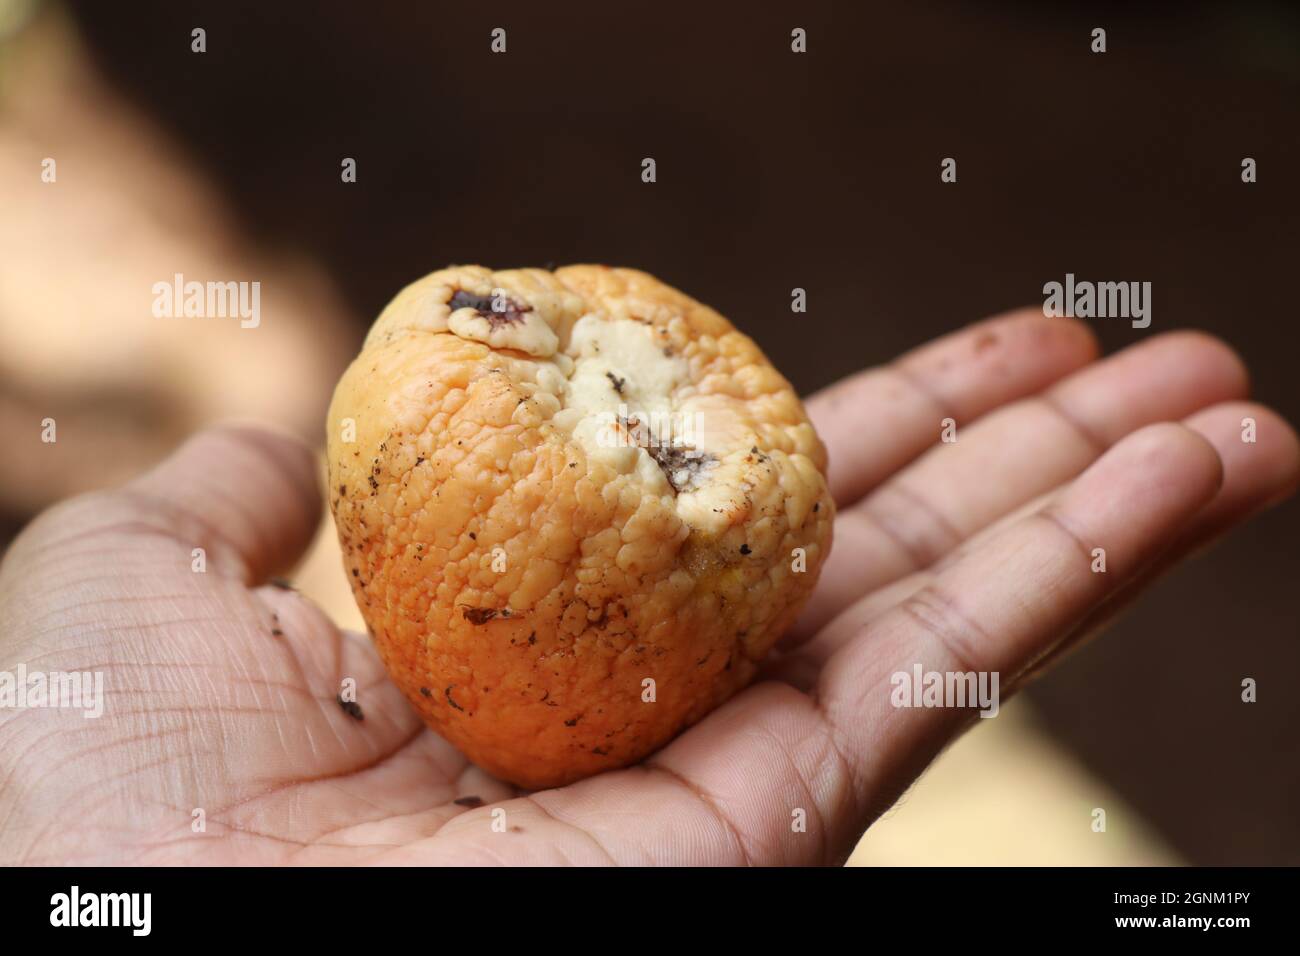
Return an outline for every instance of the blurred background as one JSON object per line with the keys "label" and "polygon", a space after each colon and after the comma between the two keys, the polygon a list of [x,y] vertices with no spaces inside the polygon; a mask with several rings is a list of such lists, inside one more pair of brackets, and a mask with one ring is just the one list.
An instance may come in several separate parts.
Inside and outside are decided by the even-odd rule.
{"label": "blurred background", "polygon": [[[1296,277],[1300,210],[1300,6],[1280,3],[984,3],[677,5],[321,3],[0,0],[0,446],[0,548],[53,500],[130,478],[206,423],[233,417],[271,422],[321,444],[328,395],[379,309],[405,283],[452,262],[507,267],[595,261],[643,268],[719,309],[755,338],[803,393],[990,313],[1042,301],[1042,284],[1065,276],[1153,282],[1153,326],[1093,320],[1107,351],[1172,328],[1201,328],[1226,338],[1252,367],[1256,397],[1300,422]],[[1164,580],[1116,626],[950,748],[858,847],[853,863],[1300,864],[1300,615],[1300,507],[1293,500]],[[261,281],[261,324],[153,318],[153,284],[180,272],[189,280]],[[295,578],[344,625],[360,626],[328,526]],[[793,287],[808,290],[809,316],[788,311]],[[1259,703],[1239,703],[1241,679],[1260,681]],[[939,183],[942,158],[958,159],[958,184]],[[807,30],[808,54],[790,53],[792,28]],[[1258,183],[1241,183],[1242,158],[1258,160]],[[488,52],[494,27],[506,29],[507,54]],[[1090,53],[1092,28],[1107,30],[1107,53]],[[57,444],[40,442],[44,418],[58,421]],[[658,182],[641,182],[642,158],[656,159]],[[1106,808],[1108,831],[1092,833],[1092,808]],[[341,182],[342,159],[356,159],[357,182]],[[206,53],[192,52],[192,29],[206,30]],[[57,160],[57,181],[42,182],[43,159]]]}

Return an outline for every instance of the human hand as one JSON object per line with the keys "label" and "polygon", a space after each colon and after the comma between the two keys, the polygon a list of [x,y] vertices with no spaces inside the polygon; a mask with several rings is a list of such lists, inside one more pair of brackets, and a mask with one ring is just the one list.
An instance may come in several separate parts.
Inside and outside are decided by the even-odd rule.
{"label": "human hand", "polygon": [[[342,632],[302,595],[267,582],[305,549],[321,514],[313,455],[289,439],[244,428],[201,433],[159,468],[123,489],[75,498],[38,518],[14,543],[0,568],[0,671],[103,672],[104,714],[89,720],[73,709],[0,709],[0,863],[531,863],[804,864],[842,861],[870,821],[891,804],[974,712],[891,706],[891,674],[910,670],[999,672],[1003,697],[1141,590],[1155,575],[1250,514],[1291,494],[1300,478],[1300,445],[1289,426],[1269,410],[1246,402],[1246,372],[1228,348],[1198,333],[1164,334],[1098,363],[1092,338],[1081,324],[1025,311],[978,324],[817,394],[807,407],[830,451],[829,484],[839,506],[833,550],[815,595],[762,682],[745,690],[642,764],[532,795],[487,777],[419,722],[363,636]],[[338,703],[345,678],[356,680],[358,710]],[[938,441],[944,418],[956,421],[957,442]],[[1247,416],[1258,423],[1255,444],[1240,438]],[[206,550],[206,573],[191,570],[195,547]],[[1105,549],[1106,573],[1093,572],[1095,547]],[[790,826],[799,809],[806,815],[806,833]]]}

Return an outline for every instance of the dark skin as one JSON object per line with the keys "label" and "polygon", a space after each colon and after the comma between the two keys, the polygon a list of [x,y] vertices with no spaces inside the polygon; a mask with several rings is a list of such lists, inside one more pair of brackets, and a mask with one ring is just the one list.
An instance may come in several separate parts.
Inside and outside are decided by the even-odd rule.
{"label": "dark skin", "polygon": [[[103,671],[107,702],[99,720],[55,709],[0,710],[0,863],[554,863],[810,864],[841,862],[866,827],[972,719],[970,711],[892,708],[889,675],[919,662],[928,670],[997,670],[1004,697],[1139,593],[1161,571],[1244,519],[1294,492],[1300,475],[1296,434],[1275,413],[1248,401],[1242,363],[1221,343],[1190,332],[1157,336],[1103,361],[1082,325],[1025,311],[983,322],[817,394],[807,406],[832,456],[828,482],[839,507],[834,548],[814,597],[761,680],[641,764],[551,791],[525,795],[479,771],[423,725],[392,685],[365,636],[342,632],[299,593],[266,583],[303,553],[320,516],[315,458],[297,442],[258,430],[223,428],[200,434],[156,470],[123,489],[76,498],[39,517],[15,542],[0,569],[0,669]],[[358,708],[339,705],[341,680],[355,678]],[[943,418],[957,422],[958,441],[938,442]],[[207,572],[190,571],[194,547],[207,549]],[[1243,418],[1256,421],[1257,442],[1241,441]],[[1106,574],[1091,571],[1097,547],[1106,549]],[[206,830],[191,827],[200,808]]]}

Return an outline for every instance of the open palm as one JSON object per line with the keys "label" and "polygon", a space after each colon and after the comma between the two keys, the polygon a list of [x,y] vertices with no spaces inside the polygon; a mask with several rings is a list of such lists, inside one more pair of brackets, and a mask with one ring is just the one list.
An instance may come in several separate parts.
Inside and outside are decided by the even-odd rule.
{"label": "open palm", "polygon": [[[391,683],[365,636],[341,632],[299,593],[267,581],[301,554],[319,521],[315,458],[297,442],[253,429],[223,428],[199,435],[159,468],[122,490],[83,496],[42,515],[13,545],[0,568],[0,670],[103,673],[105,713],[95,720],[69,709],[0,709],[0,863],[495,863],[764,864],[841,862],[862,832],[973,717],[972,710],[894,708],[890,676],[911,670],[999,672],[1003,696],[1128,600],[1160,571],[1248,515],[1292,493],[1300,476],[1300,449],[1287,423],[1246,399],[1245,369],[1225,346],[1197,333],[1161,335],[1101,362],[1083,326],[1026,311],[980,323],[817,394],[808,408],[831,453],[830,487],[839,505],[834,547],[813,600],[762,680],[640,765],[530,795],[490,778],[426,728]],[[357,705],[339,703],[340,688],[355,680]],[[940,441],[944,418],[955,422],[956,441]],[[1254,419],[1255,442],[1242,441],[1244,419]],[[206,571],[194,571],[195,548],[205,549]]]}

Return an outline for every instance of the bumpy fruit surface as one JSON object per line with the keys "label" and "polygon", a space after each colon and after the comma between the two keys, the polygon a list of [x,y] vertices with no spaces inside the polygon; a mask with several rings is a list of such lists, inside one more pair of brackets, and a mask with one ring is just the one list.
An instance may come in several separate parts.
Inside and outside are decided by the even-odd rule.
{"label": "bumpy fruit surface", "polygon": [[433,273],[403,290],[383,312],[338,386],[328,415],[330,498],[354,594],[390,675],[429,724],[487,772],[530,789],[554,786],[644,758],[753,679],[759,663],[811,593],[830,546],[833,506],[824,482],[825,452],[793,390],[752,341],[714,311],[640,271],[574,265],[551,271],[456,267]]}

